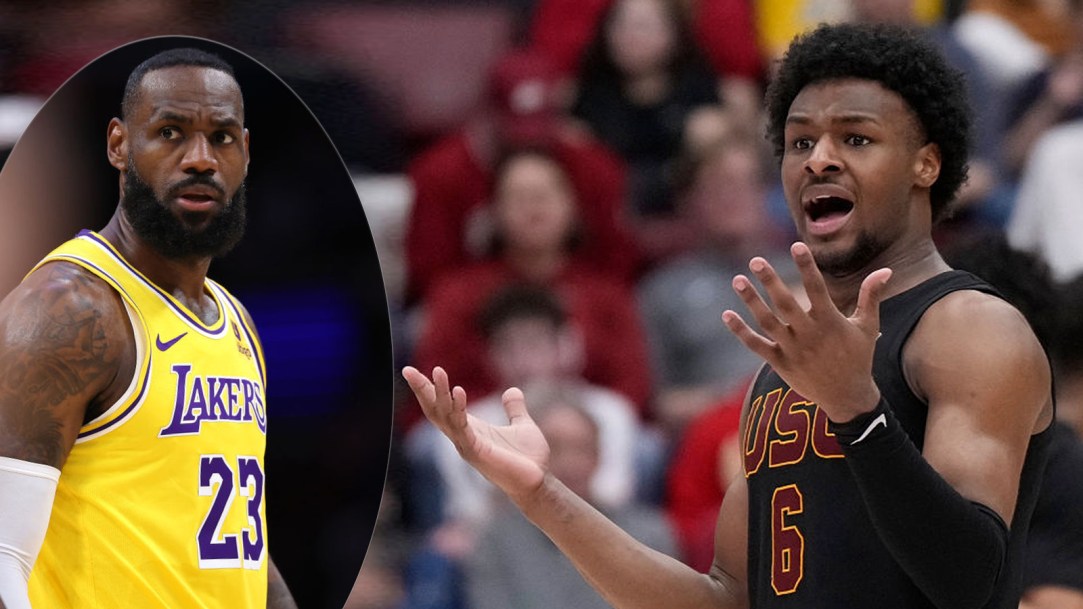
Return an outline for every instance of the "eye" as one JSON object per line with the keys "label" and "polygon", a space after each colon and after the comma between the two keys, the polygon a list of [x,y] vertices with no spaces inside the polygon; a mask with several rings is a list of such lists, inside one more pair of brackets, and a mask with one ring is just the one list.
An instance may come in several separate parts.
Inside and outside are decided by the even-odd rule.
{"label": "eye", "polygon": [[808,150],[812,148],[814,144],[810,138],[806,137],[798,137],[792,140],[791,145],[794,149],[799,150]]}
{"label": "eye", "polygon": [[216,132],[214,136],[216,143],[227,145],[234,143],[236,140],[235,136],[231,133],[224,131]]}
{"label": "eye", "polygon": [[181,134],[179,130],[173,127],[164,127],[159,132],[162,137],[167,140],[174,140],[179,138]]}
{"label": "eye", "polygon": [[867,145],[871,143],[871,139],[865,136],[856,134],[851,134],[844,140],[847,144],[858,147]]}

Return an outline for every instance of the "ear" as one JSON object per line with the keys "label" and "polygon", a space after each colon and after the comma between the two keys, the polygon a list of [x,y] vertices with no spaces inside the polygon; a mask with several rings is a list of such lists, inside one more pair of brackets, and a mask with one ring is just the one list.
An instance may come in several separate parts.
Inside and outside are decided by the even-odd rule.
{"label": "ear", "polygon": [[120,171],[125,171],[127,167],[129,155],[129,145],[127,129],[125,124],[118,118],[112,118],[108,125],[107,132],[107,156],[111,165]]}
{"label": "ear", "polygon": [[249,149],[250,135],[247,128],[243,130],[243,145],[245,160],[245,170],[244,174],[247,178],[248,166],[250,160]]}
{"label": "ear", "polygon": [[939,176],[941,165],[941,153],[938,145],[930,142],[919,148],[915,155],[915,184],[924,188],[929,188],[935,183]]}
{"label": "ear", "polygon": [[580,375],[585,365],[586,353],[584,342],[580,333],[577,329],[566,327],[560,330],[558,336],[558,351],[561,368],[566,374]]}

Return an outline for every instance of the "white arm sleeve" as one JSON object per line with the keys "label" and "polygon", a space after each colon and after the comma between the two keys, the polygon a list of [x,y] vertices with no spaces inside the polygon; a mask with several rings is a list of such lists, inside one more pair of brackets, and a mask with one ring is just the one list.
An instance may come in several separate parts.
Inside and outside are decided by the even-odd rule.
{"label": "white arm sleeve", "polygon": [[44,541],[60,473],[57,469],[50,466],[0,456],[0,596],[6,609],[30,609],[28,582],[32,567]]}

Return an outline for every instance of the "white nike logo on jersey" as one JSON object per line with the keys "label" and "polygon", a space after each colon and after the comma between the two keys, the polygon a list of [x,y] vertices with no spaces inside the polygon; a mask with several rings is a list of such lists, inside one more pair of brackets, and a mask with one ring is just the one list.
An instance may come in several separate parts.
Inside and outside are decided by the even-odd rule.
{"label": "white nike logo on jersey", "polygon": [[887,427],[886,414],[882,413],[873,420],[859,438],[852,442],[851,445],[855,445],[867,438],[877,425],[881,425],[886,428]]}

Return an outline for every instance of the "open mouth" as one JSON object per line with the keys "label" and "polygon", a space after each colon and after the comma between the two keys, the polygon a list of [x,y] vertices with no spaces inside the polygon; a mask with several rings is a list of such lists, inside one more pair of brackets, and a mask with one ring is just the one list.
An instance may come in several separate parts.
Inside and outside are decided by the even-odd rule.
{"label": "open mouth", "polygon": [[845,216],[851,212],[854,206],[853,202],[840,197],[830,196],[819,196],[811,200],[806,206],[806,213],[813,222],[817,222]]}

